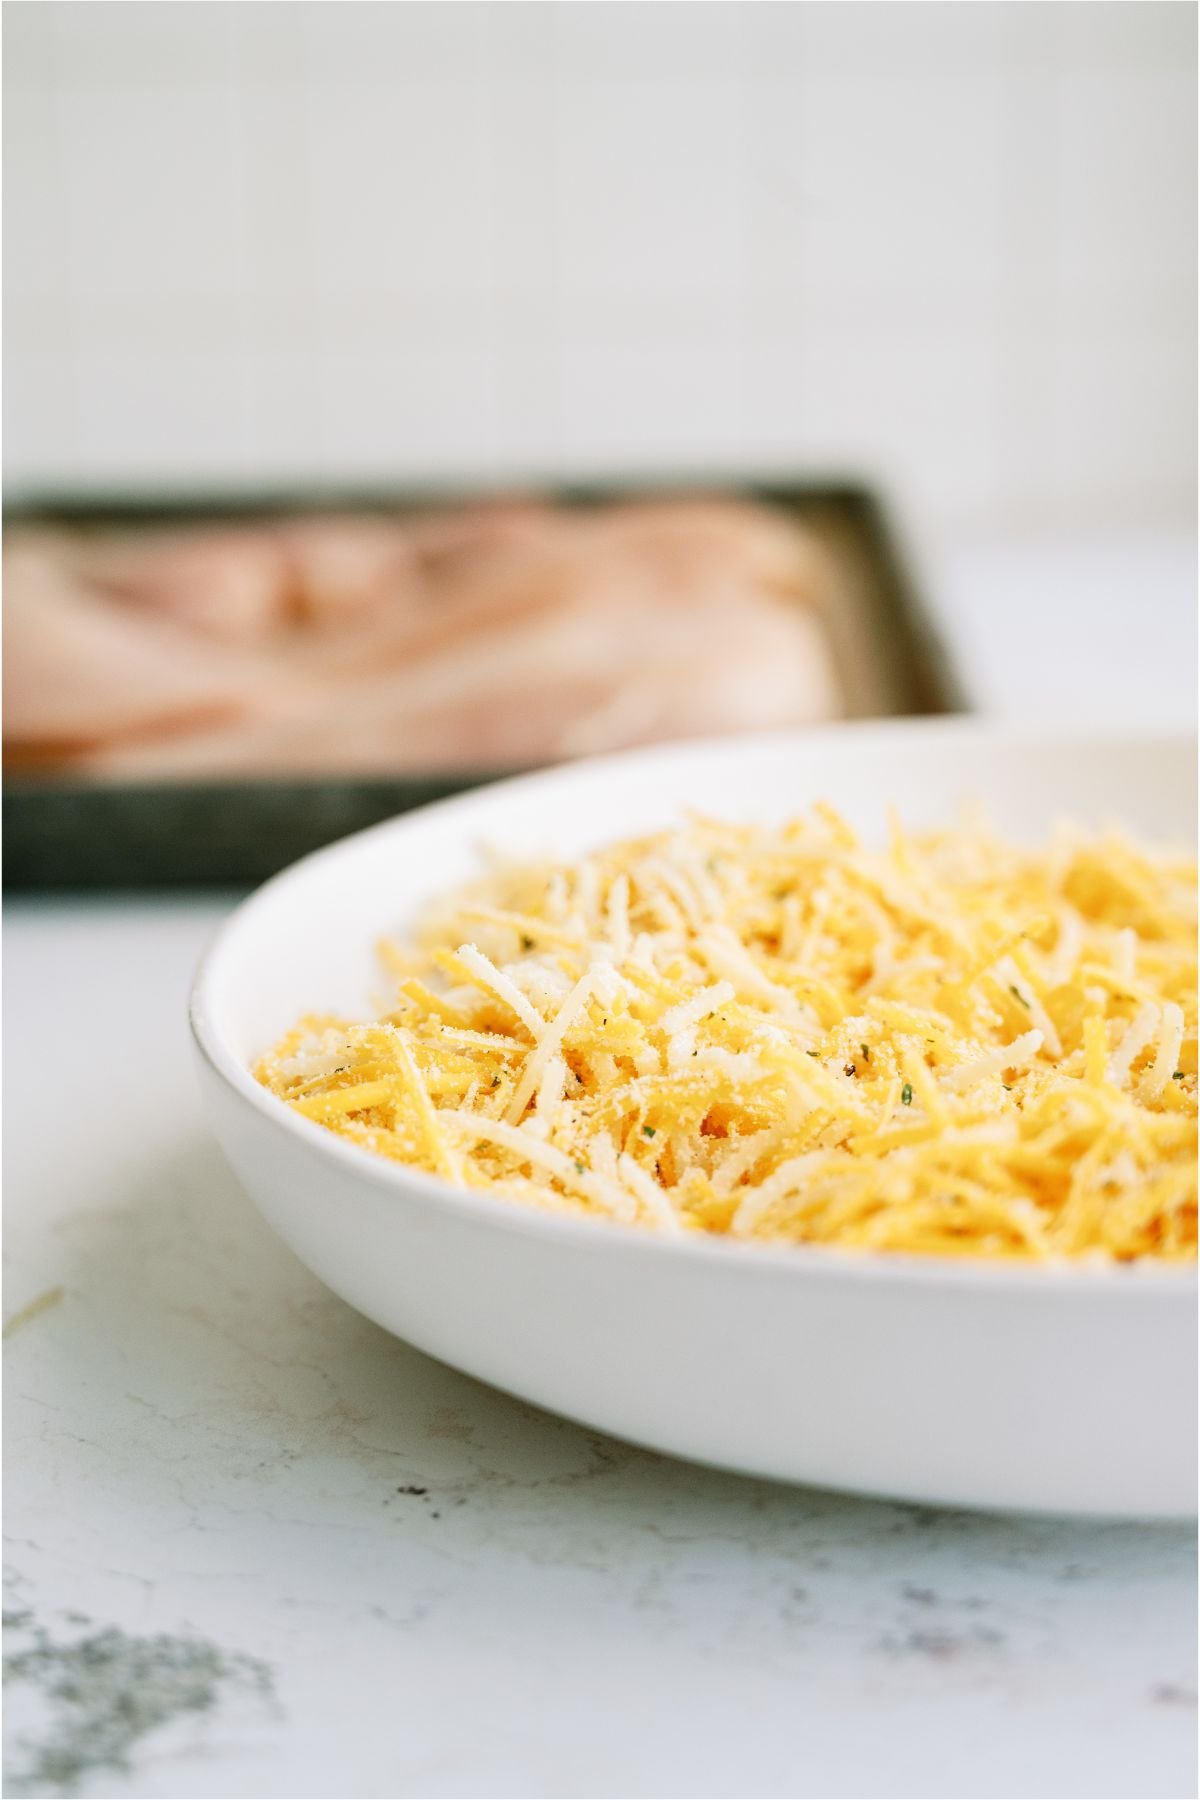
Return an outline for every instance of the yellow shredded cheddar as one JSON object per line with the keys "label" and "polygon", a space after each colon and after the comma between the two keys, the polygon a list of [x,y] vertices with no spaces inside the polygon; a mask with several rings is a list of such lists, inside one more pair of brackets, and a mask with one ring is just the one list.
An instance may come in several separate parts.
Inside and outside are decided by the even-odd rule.
{"label": "yellow shredded cheddar", "polygon": [[1190,1259],[1196,1255],[1196,864],[1146,849],[1113,830],[1092,837],[1064,828],[1043,851],[1018,848],[977,825],[913,836],[894,820],[886,849],[868,848],[830,807],[775,829],[694,818],[670,832],[616,844],[576,863],[505,865],[428,913],[411,943],[381,947],[396,984],[394,1005],[373,1023],[307,1017],[257,1065],[257,1079],[288,1104],[348,1141],[458,1184],[543,1208],[615,1219],[654,1230],[882,1251],[995,1258]]}

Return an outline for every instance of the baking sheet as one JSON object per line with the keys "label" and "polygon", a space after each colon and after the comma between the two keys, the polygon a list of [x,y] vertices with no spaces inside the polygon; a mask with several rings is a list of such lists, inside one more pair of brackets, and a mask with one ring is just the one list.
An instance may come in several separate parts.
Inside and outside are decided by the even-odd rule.
{"label": "baking sheet", "polygon": [[[112,783],[61,776],[5,776],[3,799],[5,884],[8,889],[108,889],[257,883],[294,859],[345,834],[401,812],[517,771],[491,769],[442,775]],[[846,690],[848,717],[930,714],[964,709],[963,691],[927,616],[884,508],[872,490],[854,483],[711,480],[602,482],[570,487],[542,482],[520,484],[522,490],[565,505],[598,505],[637,497],[712,494],[759,501],[791,514],[834,557],[847,602],[826,620]],[[468,503],[500,491],[475,485],[388,493],[329,492],[149,502],[122,498],[32,502],[6,509],[6,523],[100,527],[200,523],[320,509],[402,511],[408,507]]]}

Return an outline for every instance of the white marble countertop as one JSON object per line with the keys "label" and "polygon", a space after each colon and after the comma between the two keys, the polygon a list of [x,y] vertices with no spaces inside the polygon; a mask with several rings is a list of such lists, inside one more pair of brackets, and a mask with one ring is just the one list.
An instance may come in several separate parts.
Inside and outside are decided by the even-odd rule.
{"label": "white marble countertop", "polygon": [[917,566],[928,594],[933,618],[948,646],[975,710],[994,715],[1195,729],[1197,699],[1197,548],[1194,533],[1116,529],[1100,534],[1013,536],[918,546]]}
{"label": "white marble countertop", "polygon": [[[8,907],[6,1024],[8,1793],[141,1796],[1169,1796],[1195,1792],[1195,1542],[1191,1529],[969,1516],[786,1489],[665,1461],[536,1412],[435,1364],[361,1319],[317,1284],[259,1222],[207,1135],[193,1086],[183,1009],[192,967],[228,899],[16,900]],[[950,583],[986,622],[987,571],[958,562]]]}

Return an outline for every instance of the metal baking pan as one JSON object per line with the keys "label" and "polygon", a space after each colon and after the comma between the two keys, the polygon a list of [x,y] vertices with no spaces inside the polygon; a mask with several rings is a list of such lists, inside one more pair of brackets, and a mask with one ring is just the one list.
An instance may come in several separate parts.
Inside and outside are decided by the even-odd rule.
{"label": "metal baking pan", "polygon": [[[5,775],[3,797],[5,885],[9,891],[255,884],[304,853],[385,818],[515,771],[493,769],[391,778],[170,780],[128,784],[55,776]],[[787,482],[707,479],[572,484],[521,482],[520,489],[560,503],[585,506],[649,495],[720,493],[761,501],[790,512],[820,539],[835,560],[851,602],[839,622],[843,641],[833,643],[847,688],[849,716],[919,715],[964,710],[964,692],[933,630],[881,501],[869,488],[850,482]],[[6,522],[94,527],[205,523],[320,508],[385,511],[474,500],[499,490],[475,484],[387,493],[315,492],[153,501],[112,498],[30,501],[6,508]]]}

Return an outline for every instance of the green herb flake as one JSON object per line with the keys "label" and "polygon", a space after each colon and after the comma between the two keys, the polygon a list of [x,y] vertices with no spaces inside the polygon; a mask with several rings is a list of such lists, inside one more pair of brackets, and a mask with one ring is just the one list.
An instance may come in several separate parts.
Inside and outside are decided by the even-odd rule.
{"label": "green herb flake", "polygon": [[494,1089],[500,1085],[501,1078],[499,1074],[493,1074],[491,1085]]}
{"label": "green herb flake", "polygon": [[870,1063],[870,1051],[867,1043],[860,1043],[860,1051],[864,1062]]}
{"label": "green herb flake", "polygon": [[656,1128],[649,1125],[643,1125],[643,1132],[646,1137],[650,1139],[654,1138],[656,1134]]}
{"label": "green herb flake", "polygon": [[902,1088],[900,1098],[903,1105],[907,1106],[911,1105],[913,1097],[913,1091],[911,1083],[905,1082]]}
{"label": "green herb flake", "polygon": [[521,939],[521,948],[525,951],[532,951],[535,947],[535,939],[527,934],[522,934]]}
{"label": "green herb flake", "polygon": [[584,1163],[579,1161],[575,1161],[574,1166],[576,1173],[580,1175],[584,1174],[586,1171],[586,1167]]}
{"label": "green herb flake", "polygon": [[819,1052],[812,1050],[808,1050],[805,1052],[810,1058],[819,1059]]}
{"label": "green herb flake", "polygon": [[1027,1008],[1029,1007],[1030,1003],[1018,989],[1015,985],[1010,984],[1009,991],[1018,1002]]}
{"label": "green herb flake", "polygon": [[1173,1072],[1171,1079],[1177,1081],[1181,1081],[1185,1079],[1185,1072],[1180,1069]]}

